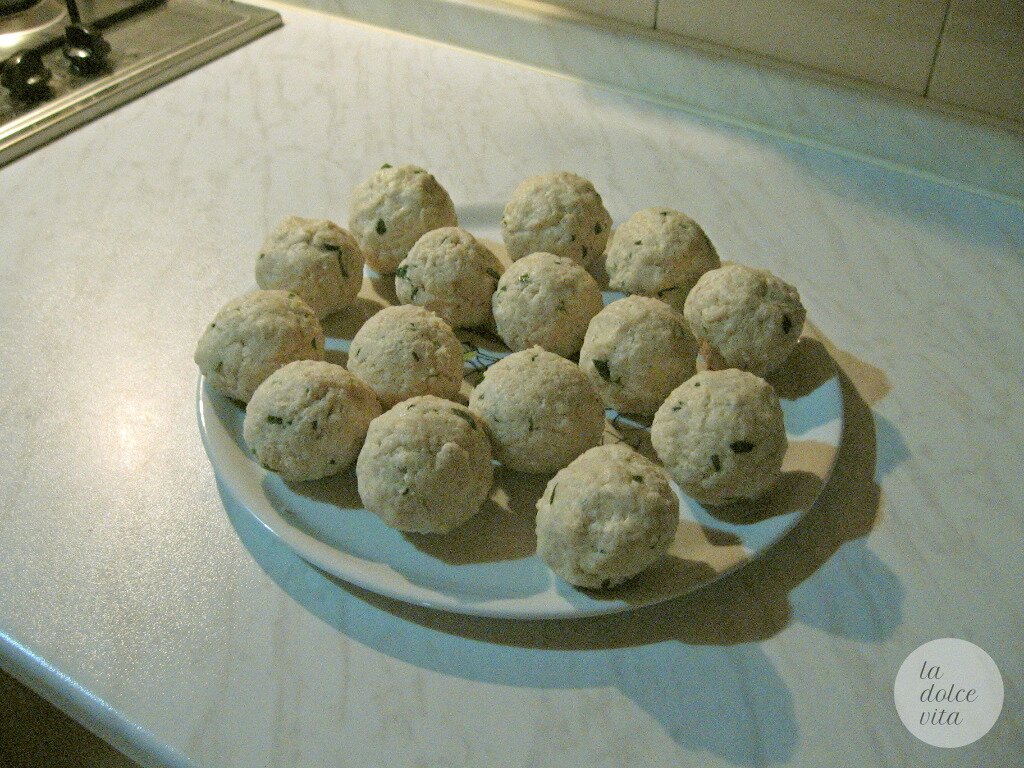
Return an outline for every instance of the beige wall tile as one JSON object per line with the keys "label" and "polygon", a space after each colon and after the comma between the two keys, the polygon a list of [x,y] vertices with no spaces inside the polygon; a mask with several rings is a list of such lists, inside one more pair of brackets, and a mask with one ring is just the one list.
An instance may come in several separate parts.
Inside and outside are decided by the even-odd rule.
{"label": "beige wall tile", "polygon": [[624,21],[650,29],[654,29],[657,4],[657,0],[545,0],[552,4]]}
{"label": "beige wall tile", "polygon": [[948,0],[660,0],[656,27],[660,29],[887,86],[918,95],[924,95]]}
{"label": "beige wall tile", "polygon": [[1001,117],[1024,121],[1024,0],[953,0],[945,27],[928,93],[929,98],[982,111]]}

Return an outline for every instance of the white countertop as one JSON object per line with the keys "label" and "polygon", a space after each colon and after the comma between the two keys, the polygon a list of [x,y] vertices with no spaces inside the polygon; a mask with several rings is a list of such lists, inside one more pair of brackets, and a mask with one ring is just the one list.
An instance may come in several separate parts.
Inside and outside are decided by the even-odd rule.
{"label": "white countertop", "polygon": [[[1024,214],[1019,208],[722,125],[521,66],[286,7],[286,27],[0,170],[4,236],[0,251],[1,440],[7,446],[0,487],[0,664],[145,763],[221,766],[763,766],[1012,766],[1024,749],[1021,715],[1024,542],[1022,364],[1024,352]],[[348,588],[303,563],[220,495],[196,426],[194,343],[223,301],[251,287],[253,257],[265,230],[289,212],[346,221],[348,190],[384,161],[422,163],[449,189],[466,222],[495,218],[516,181],[532,173],[564,166],[592,179],[618,222],[640,207],[671,204],[701,220],[724,257],[766,266],[794,282],[851,381],[846,441],[823,503],[766,558],[690,598],[623,616],[582,621],[513,624],[417,610]],[[898,720],[891,695],[895,672],[905,657],[925,640],[952,636],[974,641],[996,659],[1006,684],[1006,707],[992,732],[967,748],[943,751],[914,740]]]}

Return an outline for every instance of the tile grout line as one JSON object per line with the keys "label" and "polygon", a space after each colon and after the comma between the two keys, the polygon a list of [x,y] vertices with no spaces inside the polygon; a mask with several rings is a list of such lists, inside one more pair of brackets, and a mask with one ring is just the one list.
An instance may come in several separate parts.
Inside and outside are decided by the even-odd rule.
{"label": "tile grout line", "polygon": [[[896,160],[861,147],[850,147],[753,118],[729,113],[687,99],[676,94],[660,92],[580,73],[571,67],[561,67],[548,61],[525,60],[491,47],[481,47],[472,40],[455,40],[436,35],[415,26],[389,26],[391,22],[369,15],[350,15],[325,8],[301,5],[316,0],[255,0],[262,5],[284,10],[316,14],[415,40],[470,53],[585,85],[598,87],[619,95],[635,98],[753,132],[782,139],[909,176],[927,180],[949,188],[957,189],[1018,208],[1024,207],[1024,197],[938,170]],[[1008,130],[1016,137],[1016,129],[1002,125],[1003,121],[973,113],[970,118],[952,112],[941,102],[925,103],[923,96],[912,96],[913,101],[900,101],[869,84],[850,84],[826,77],[820,80],[807,80],[812,86],[815,82],[825,88],[850,89],[852,93],[881,99],[892,107],[919,110],[938,119],[965,120],[983,118],[982,122],[965,122],[968,128]],[[793,78],[802,76],[783,62],[768,61],[762,65],[767,73]],[[694,40],[696,54],[724,56],[722,52],[702,47],[701,41]],[[430,0],[437,4],[460,2],[472,6],[474,0]],[[661,37],[642,38],[656,45],[669,42]],[[638,31],[663,35],[660,31],[633,26]],[[672,49],[687,50],[691,46],[672,42]],[[732,61],[741,65],[756,66],[749,61],[738,59]],[[483,6],[499,0],[475,0]]]}
{"label": "tile grout line", "polygon": [[928,98],[934,75],[948,20],[950,16],[953,0],[947,0],[945,11],[940,28],[927,79],[923,95],[924,98]]}

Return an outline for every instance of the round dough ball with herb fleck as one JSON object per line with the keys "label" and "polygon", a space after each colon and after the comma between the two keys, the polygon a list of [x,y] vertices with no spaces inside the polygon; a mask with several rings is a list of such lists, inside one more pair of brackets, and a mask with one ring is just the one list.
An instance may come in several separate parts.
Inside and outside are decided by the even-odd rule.
{"label": "round dough ball with herb fleck", "polygon": [[502,220],[502,235],[510,259],[517,260],[535,252],[546,252],[569,258],[583,264],[591,257],[603,253],[611,227],[611,218],[591,182],[573,173],[560,171],[527,178],[517,186],[505,208]]}
{"label": "round dough ball with herb fleck", "polygon": [[685,493],[703,504],[716,506],[759,497],[777,482],[788,445],[782,408],[774,390],[768,382],[753,374],[735,369],[700,372],[673,391],[656,413],[651,430],[652,443],[658,455]]}
{"label": "round dough ball with herb fleck", "polygon": [[672,543],[679,521],[679,501],[664,469],[626,445],[617,444],[592,447],[555,475],[537,504],[536,532],[539,555],[556,574],[572,585],[593,589],[614,587],[635,576],[661,559]]}
{"label": "round dough ball with herb fleck", "polygon": [[604,427],[604,410],[599,398],[577,365],[538,346],[528,350],[511,354],[490,367],[471,395],[469,407],[484,420],[493,444],[496,458],[512,470],[533,473],[552,473],[565,466],[586,450],[601,443]]}
{"label": "round dough ball with herb fleck", "polygon": [[590,322],[580,354],[580,366],[603,399],[606,406],[622,413],[652,416],[672,390],[695,373],[697,344],[682,315],[663,302],[649,297],[630,296],[608,304]]}
{"label": "round dough ball with herb fleck", "polygon": [[762,376],[767,376],[778,369],[796,346],[807,314],[796,288],[767,271],[736,264],[728,264],[704,274],[687,298],[684,313],[707,365],[712,369],[737,368]]}
{"label": "round dough ball with herb fleck", "polygon": [[431,311],[412,305],[385,307],[367,320],[355,335],[349,349],[348,368],[366,382],[375,392],[382,405],[388,407],[414,396],[431,394],[450,399],[457,396],[462,382],[463,370],[462,348],[451,327]]}
{"label": "round dough ball with herb fleck", "polygon": [[608,247],[605,266],[611,288],[626,293],[659,298],[681,312],[688,293],[704,273],[720,266],[719,257],[703,230],[694,220],[680,212],[665,208],[650,208],[636,213],[615,230]]}
{"label": "round dough ball with herb fleck", "polygon": [[292,216],[281,221],[265,240],[257,260],[255,272],[257,285],[264,289],[280,289],[295,292],[322,318],[348,307],[354,300],[362,285],[363,258],[360,248],[352,235],[329,220],[311,219]]}
{"label": "round dough ball with herb fleck", "polygon": [[404,531],[423,533],[447,533],[477,514],[489,494],[493,477],[491,450],[483,425],[478,418],[462,405],[433,396],[422,396],[403,401],[372,422],[356,465],[359,494],[367,509],[380,517],[389,526]]}
{"label": "round dough ball with herb fleck", "polygon": [[548,253],[534,253],[516,262],[502,275],[492,299],[492,307],[497,333],[511,350],[523,350],[537,345],[564,357],[571,357],[578,353],[590,321],[602,309],[603,301],[599,285],[588,272],[571,259]]}
{"label": "round dough ball with herb fleck", "polygon": [[436,228],[458,225],[456,212],[449,194],[426,169],[413,165],[395,167],[385,165],[354,189],[350,202],[349,227],[358,240],[368,265],[381,274],[392,274],[422,235]]}
{"label": "round dough ball with herb fleck", "polygon": [[416,243],[397,269],[395,279],[396,294],[403,304],[414,304],[433,311],[454,328],[472,328],[488,324],[491,318],[491,298],[503,270],[501,263],[493,253],[466,230],[456,227],[443,227],[424,234]]}
{"label": "round dough ball with herb fleck", "polygon": [[295,361],[277,370],[258,387],[246,409],[243,431],[246,442],[262,465],[288,481],[316,480],[346,469],[357,456],[371,421],[381,414],[382,410],[372,390],[361,380],[341,366],[321,361]]}
{"label": "round dough ball with herb fleck", "polygon": [[216,391],[247,403],[259,385],[277,369],[296,360],[322,360],[324,353],[324,333],[314,312],[297,294],[279,290],[257,290],[230,301],[219,311],[198,342],[194,360],[209,383]]}

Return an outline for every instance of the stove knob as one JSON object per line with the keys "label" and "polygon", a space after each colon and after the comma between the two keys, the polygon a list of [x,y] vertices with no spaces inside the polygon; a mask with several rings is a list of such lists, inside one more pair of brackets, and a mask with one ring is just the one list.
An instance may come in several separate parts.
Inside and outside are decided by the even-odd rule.
{"label": "stove knob", "polygon": [[50,94],[48,83],[51,78],[51,72],[43,65],[41,55],[33,49],[15,54],[4,62],[0,71],[0,84],[8,89],[14,99],[24,102],[35,102],[47,98]]}
{"label": "stove knob", "polygon": [[70,24],[65,31],[65,43],[63,47],[63,54],[69,62],[70,69],[77,75],[87,75],[99,73],[107,68],[107,56],[110,52],[111,46],[102,36],[99,31],[79,24]]}

